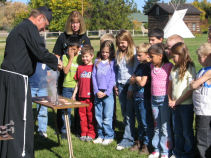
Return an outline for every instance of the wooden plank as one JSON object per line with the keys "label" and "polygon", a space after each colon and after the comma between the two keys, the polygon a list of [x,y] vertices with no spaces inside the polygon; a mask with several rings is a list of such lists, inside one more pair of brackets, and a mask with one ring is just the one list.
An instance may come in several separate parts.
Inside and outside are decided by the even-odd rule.
{"label": "wooden plank", "polygon": [[59,97],[59,104],[57,105],[55,105],[55,103],[51,101],[51,97],[47,96],[42,96],[44,97],[34,97],[32,98],[32,102],[43,105],[44,106],[54,109],[54,110],[59,109],[77,108],[83,107],[87,107],[88,105],[89,104],[82,103],[78,101],[75,101],[71,99],[60,96]]}
{"label": "wooden plank", "polygon": [[7,134],[5,138],[5,135],[4,137],[0,136],[0,140],[6,141],[4,140],[10,140],[14,139],[11,135]]}

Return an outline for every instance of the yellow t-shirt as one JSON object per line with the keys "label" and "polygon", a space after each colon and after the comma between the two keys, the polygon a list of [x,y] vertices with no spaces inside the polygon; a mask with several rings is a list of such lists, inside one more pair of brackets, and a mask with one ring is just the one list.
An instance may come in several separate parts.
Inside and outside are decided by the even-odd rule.
{"label": "yellow t-shirt", "polygon": [[[172,98],[175,100],[179,98],[179,97],[183,95],[189,90],[189,86],[191,82],[195,79],[196,73],[195,67],[191,66],[190,65],[187,71],[186,71],[184,76],[182,80],[179,80],[179,68],[178,68],[175,70],[172,68],[169,79],[172,81]],[[181,103],[182,104],[192,104],[192,96],[190,96],[190,97]]]}
{"label": "yellow t-shirt", "polygon": [[[76,84],[76,82],[74,78],[75,74],[79,64],[81,64],[81,55],[78,55],[74,57],[72,62],[71,67],[68,73],[69,74],[66,74],[64,79],[63,86],[63,87],[70,88],[75,88]],[[67,66],[68,62],[69,59],[67,55],[63,55],[62,59],[63,61],[63,65],[66,66]]]}

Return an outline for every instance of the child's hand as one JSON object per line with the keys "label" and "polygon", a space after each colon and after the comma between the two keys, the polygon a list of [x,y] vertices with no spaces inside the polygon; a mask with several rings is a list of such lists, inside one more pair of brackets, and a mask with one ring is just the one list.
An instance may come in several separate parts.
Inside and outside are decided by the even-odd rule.
{"label": "child's hand", "polygon": [[100,98],[101,98],[105,97],[105,93],[104,93],[100,91],[97,93],[97,97]]}
{"label": "child's hand", "polygon": [[116,96],[118,96],[118,89],[116,85],[114,88]]}
{"label": "child's hand", "polygon": [[132,91],[128,90],[127,95],[127,99],[132,99],[133,93]]}
{"label": "child's hand", "polygon": [[175,108],[176,104],[176,100],[173,100],[169,99],[169,105],[171,108]]}
{"label": "child's hand", "polygon": [[136,81],[136,76],[134,75],[133,74],[130,78],[130,84],[134,84]]}
{"label": "child's hand", "polygon": [[73,59],[75,55],[74,52],[70,51],[68,51],[69,59],[73,60],[71,59]]}
{"label": "child's hand", "polygon": [[76,100],[76,96],[74,94],[71,99],[75,101]]}

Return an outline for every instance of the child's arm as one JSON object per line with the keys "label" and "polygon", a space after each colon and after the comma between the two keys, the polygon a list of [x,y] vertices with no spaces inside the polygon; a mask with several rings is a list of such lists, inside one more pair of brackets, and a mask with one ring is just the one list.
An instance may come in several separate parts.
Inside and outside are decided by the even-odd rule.
{"label": "child's arm", "polygon": [[71,68],[72,62],[74,57],[74,53],[68,53],[69,57],[68,64],[65,66],[63,66],[63,70],[65,74],[69,74],[68,73]]}
{"label": "child's arm", "polygon": [[74,90],[72,97],[73,100],[76,100],[76,95],[78,91],[78,81],[77,83]]}
{"label": "child's arm", "polygon": [[136,80],[136,76],[134,75],[132,75],[129,80],[131,81],[129,81],[131,85],[132,84],[135,84]]}
{"label": "child's arm", "polygon": [[168,95],[169,105],[172,109],[173,108],[172,103],[173,105],[172,101],[173,103],[172,94],[172,82],[173,81],[169,80],[168,87]]}
{"label": "child's arm", "polygon": [[147,82],[148,76],[137,76],[135,79],[135,80],[137,84],[138,85],[142,87],[144,87],[145,86]]}
{"label": "child's arm", "polygon": [[199,88],[200,84],[201,85],[208,80],[211,79],[211,70],[208,70],[205,74],[196,80],[191,83],[190,86],[191,89],[195,89]]}

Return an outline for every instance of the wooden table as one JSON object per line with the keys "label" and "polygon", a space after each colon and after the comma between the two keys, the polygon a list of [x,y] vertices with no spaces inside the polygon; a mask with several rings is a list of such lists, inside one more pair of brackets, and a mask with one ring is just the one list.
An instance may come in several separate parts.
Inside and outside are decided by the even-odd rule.
{"label": "wooden table", "polygon": [[[78,101],[71,100],[71,99],[60,96],[58,97],[59,99],[59,105],[54,105],[56,104],[50,101],[51,100],[49,96],[44,96],[42,97],[34,97],[32,98],[32,102],[39,104],[40,104],[39,108],[38,109],[37,115],[39,114],[40,109],[41,105],[52,109],[55,116],[56,133],[57,135],[58,142],[60,145],[59,133],[57,125],[56,117],[56,113],[57,109],[62,109],[64,110],[65,120],[67,135],[68,144],[69,148],[69,157],[72,158],[74,157],[73,152],[72,146],[71,133],[70,127],[69,118],[68,114],[67,109],[72,108],[77,108],[84,107],[88,106],[88,104],[82,103]],[[36,115],[35,122],[37,118],[38,117]]]}

